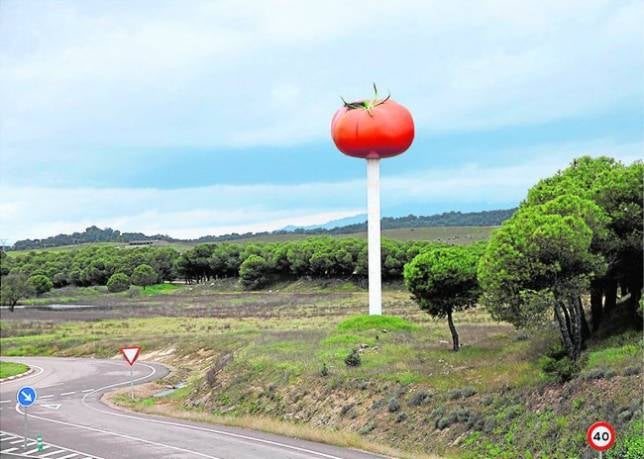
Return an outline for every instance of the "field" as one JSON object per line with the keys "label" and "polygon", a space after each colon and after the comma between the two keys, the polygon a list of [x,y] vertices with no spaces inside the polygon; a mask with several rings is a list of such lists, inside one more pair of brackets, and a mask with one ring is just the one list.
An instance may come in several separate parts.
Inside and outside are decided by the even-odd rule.
{"label": "field", "polygon": [[[583,432],[590,418],[605,417],[625,429],[641,414],[642,339],[636,332],[624,331],[588,345],[579,376],[562,385],[541,370],[542,355],[554,340],[554,331],[520,333],[509,325],[492,321],[485,311],[478,309],[456,314],[455,319],[464,346],[460,352],[451,352],[447,323],[433,320],[419,310],[399,284],[386,285],[384,296],[384,317],[376,318],[361,315],[367,310],[367,293],[363,288],[342,281],[284,283],[263,291],[237,292],[235,283],[222,281],[211,285],[159,286],[138,297],[70,290],[62,293],[102,307],[64,310],[39,309],[2,311],[1,342],[4,355],[48,355],[114,357],[123,342],[142,344],[145,358],[163,361],[176,370],[162,383],[144,388],[134,403],[115,396],[113,401],[140,410],[176,416],[240,424],[413,457],[428,453],[454,457],[541,457],[524,455],[525,451],[542,451],[545,457],[570,457],[584,450]],[[150,397],[150,393],[180,381],[188,385],[164,398]],[[355,349],[361,364],[349,367],[344,361]]]}
{"label": "field", "polygon": [[[414,240],[440,241],[455,244],[466,244],[488,239],[490,234],[496,227],[478,226],[474,227],[428,227],[393,229],[383,230],[382,235],[387,238],[405,241]],[[312,235],[287,233],[256,236],[239,239],[231,242],[241,243],[264,242],[279,242],[303,239]],[[88,246],[112,246],[124,248],[136,247],[126,243],[108,242],[100,242],[98,243],[70,245],[45,249],[32,249],[37,252],[46,251],[67,251]],[[169,243],[162,241],[154,242],[153,247],[170,247],[182,252],[194,246],[195,244],[184,242]],[[352,237],[366,239],[366,231],[339,235],[333,237],[348,238]],[[6,252],[9,256],[13,256],[33,251],[31,250],[16,250]]]}

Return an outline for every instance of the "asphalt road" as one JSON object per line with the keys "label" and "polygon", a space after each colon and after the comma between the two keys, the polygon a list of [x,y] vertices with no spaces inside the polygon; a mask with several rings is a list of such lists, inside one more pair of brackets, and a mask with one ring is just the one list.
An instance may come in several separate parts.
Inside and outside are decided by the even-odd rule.
{"label": "asphalt road", "polygon": [[[364,459],[382,457],[373,454],[244,429],[208,424],[203,424],[147,415],[127,413],[110,408],[99,400],[103,393],[130,384],[130,370],[125,362],[116,360],[61,358],[2,358],[6,360],[26,363],[36,370],[33,374],[0,384],[0,457],[34,457],[50,459],[117,458],[156,458],[265,459],[303,458],[326,459]],[[28,446],[23,449],[24,414],[16,403],[16,392],[24,385],[35,387],[38,393],[38,402],[28,409]],[[136,385],[165,376],[168,371],[163,365],[138,361],[133,368],[133,377]],[[38,451],[36,436],[41,434],[44,450]]]}

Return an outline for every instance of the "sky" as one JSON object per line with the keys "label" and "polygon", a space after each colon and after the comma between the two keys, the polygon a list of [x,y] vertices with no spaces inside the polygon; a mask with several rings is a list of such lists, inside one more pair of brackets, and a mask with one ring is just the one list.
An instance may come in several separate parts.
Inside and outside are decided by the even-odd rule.
{"label": "sky", "polygon": [[398,1],[216,1],[0,0],[0,239],[12,241],[84,230],[88,225],[186,238],[204,235],[279,229],[287,225],[311,225],[366,212],[365,161],[339,154],[330,137],[330,121],[342,100],[370,97],[372,81],[412,112],[416,127],[415,143],[405,154],[382,161],[382,214],[391,216],[516,207],[531,185],[582,155],[609,155],[629,163],[644,156],[644,2],[605,0]]}

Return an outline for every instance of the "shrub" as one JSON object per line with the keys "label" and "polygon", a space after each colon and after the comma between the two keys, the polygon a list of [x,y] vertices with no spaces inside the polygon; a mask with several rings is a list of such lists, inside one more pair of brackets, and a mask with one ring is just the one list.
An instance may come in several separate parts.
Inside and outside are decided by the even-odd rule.
{"label": "shrub", "polygon": [[323,362],[322,366],[320,370],[320,375],[324,377],[328,376],[329,372],[327,365]]}
{"label": "shrub", "polygon": [[463,398],[468,398],[476,394],[477,393],[476,389],[470,386],[468,386],[461,389],[461,390]]}
{"label": "shrub", "polygon": [[376,427],[375,421],[371,420],[361,428],[358,432],[359,434],[364,435],[373,431]]}
{"label": "shrub", "polygon": [[625,369],[623,373],[626,376],[633,376],[638,375],[642,373],[642,371],[639,367],[635,366],[633,366]]}
{"label": "shrub", "polygon": [[448,427],[449,427],[450,423],[447,417],[441,417],[436,423],[436,428],[442,430]]}
{"label": "shrub", "polygon": [[346,365],[352,367],[356,367],[361,365],[361,359],[360,355],[356,349],[353,349],[350,354],[345,357],[344,361]]}
{"label": "shrub", "polygon": [[408,404],[410,406],[414,407],[422,405],[428,401],[431,397],[431,396],[428,392],[422,391],[418,391],[409,399]]}
{"label": "shrub", "polygon": [[133,285],[131,286],[130,286],[127,292],[127,296],[130,298],[133,298],[141,296],[141,290],[140,288]]}
{"label": "shrub", "polygon": [[109,292],[113,293],[126,291],[130,286],[130,279],[126,274],[122,273],[114,273],[109,279],[107,283],[107,287]]}
{"label": "shrub", "polygon": [[40,274],[30,276],[28,279],[28,284],[30,288],[36,295],[40,295],[49,291],[52,289],[53,285],[52,281],[47,276]]}
{"label": "shrub", "polygon": [[388,405],[388,411],[394,413],[392,412],[396,412],[400,410],[400,405],[399,401],[395,398],[393,398],[389,400]]}
{"label": "shrub", "polygon": [[68,285],[69,281],[67,277],[64,273],[56,273],[52,278],[53,286],[56,288],[60,288],[65,286]]}
{"label": "shrub", "polygon": [[407,415],[407,414],[403,412],[404,413],[399,413],[396,419],[396,423],[400,423],[406,420],[408,416]]}
{"label": "shrub", "polygon": [[550,349],[546,355],[541,360],[541,369],[547,374],[556,377],[558,381],[563,383],[572,379],[579,371],[579,366],[569,357],[564,349],[560,346],[557,346]]}

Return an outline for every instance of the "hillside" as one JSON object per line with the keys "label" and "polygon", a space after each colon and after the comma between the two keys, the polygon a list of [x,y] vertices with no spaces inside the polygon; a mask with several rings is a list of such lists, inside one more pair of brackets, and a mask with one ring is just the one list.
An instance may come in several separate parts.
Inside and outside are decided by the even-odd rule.
{"label": "hillside", "polygon": [[[383,238],[401,241],[426,241],[443,242],[458,245],[487,240],[496,226],[437,226],[433,227],[404,228],[394,229],[383,229],[382,234]],[[138,247],[125,242],[85,242],[51,247],[35,248],[13,249],[6,252],[9,256],[15,256],[33,251],[61,252],[77,250],[86,247],[92,247],[109,246],[125,248],[133,248]],[[308,233],[288,231],[258,234],[253,234],[229,241],[242,244],[251,243],[264,243],[293,241],[305,239],[314,235]],[[151,239],[151,246],[172,248],[183,252],[204,241],[169,241],[158,239]],[[333,234],[332,237],[366,239],[366,227],[363,231],[343,234]]]}
{"label": "hillside", "polygon": [[[269,232],[246,233],[242,234],[234,233],[216,236],[204,236],[194,239],[180,239],[161,234],[153,235],[147,235],[137,232],[123,232],[109,228],[102,229],[95,226],[87,227],[84,232],[75,232],[71,234],[61,234],[41,239],[27,239],[18,241],[8,250],[23,250],[42,249],[91,243],[116,243],[127,244],[137,241],[147,241],[157,244],[161,242],[191,244],[210,242],[255,240],[260,241],[279,241],[288,240],[299,235],[305,236],[312,235],[352,235],[366,230],[366,222],[333,227],[329,229],[331,222],[316,228],[301,228],[285,229]],[[487,211],[463,213],[459,212],[449,212],[435,215],[425,216],[384,217],[381,222],[383,230],[404,229],[431,227],[464,227],[475,226],[482,227],[497,226],[512,215],[515,209]],[[411,238],[403,237],[404,241]]]}

